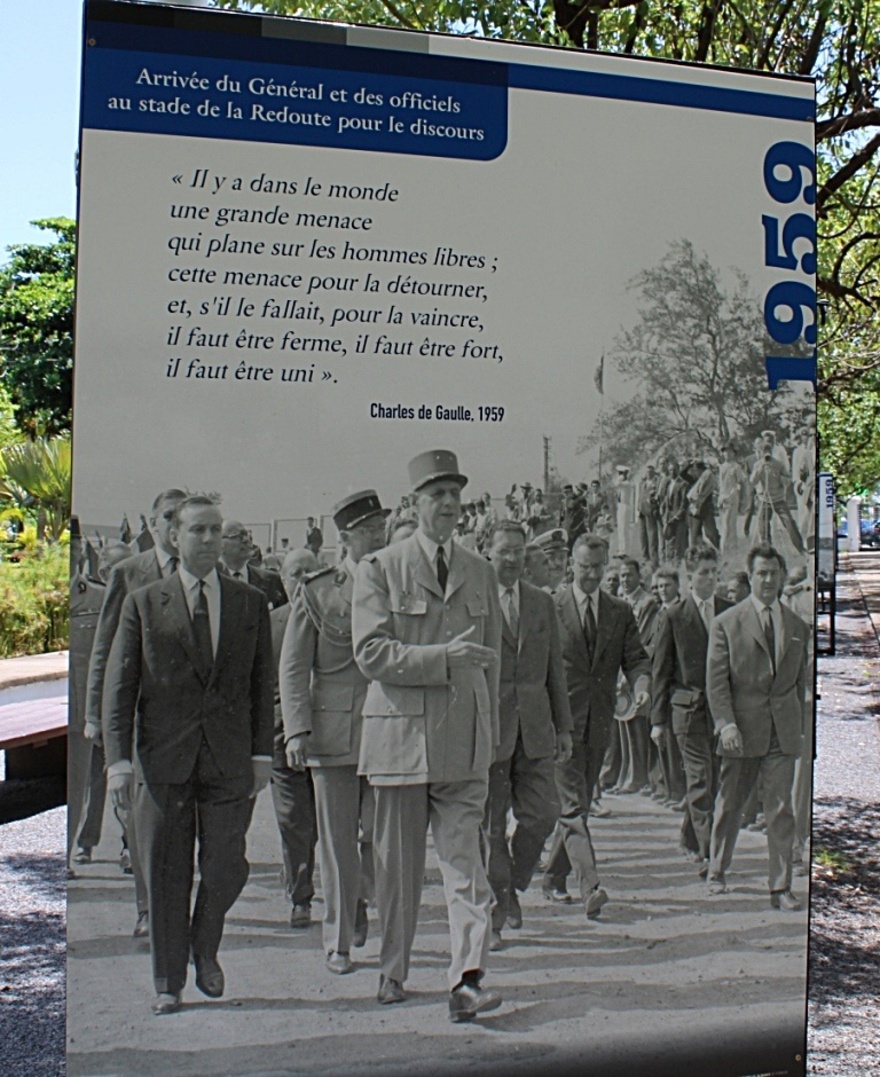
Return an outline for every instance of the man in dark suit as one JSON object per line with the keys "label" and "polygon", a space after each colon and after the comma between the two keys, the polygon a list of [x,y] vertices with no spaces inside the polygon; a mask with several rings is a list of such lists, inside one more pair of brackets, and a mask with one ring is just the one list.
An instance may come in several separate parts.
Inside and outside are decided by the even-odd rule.
{"label": "man in dark suit", "polygon": [[760,545],[750,550],[747,561],[751,592],[748,598],[713,619],[710,637],[707,670],[707,698],[720,741],[721,771],[711,839],[709,893],[724,893],[746,800],[756,781],[761,781],[768,842],[770,903],[773,908],[798,911],[802,903],[791,893],[793,837],[796,828],[791,797],[795,764],[802,751],[809,629],[801,619],[778,600],[785,580],[785,562],[774,546]]}
{"label": "man in dark suit", "polygon": [[[489,788],[484,825],[488,849],[488,875],[493,894],[491,950],[502,949],[501,931],[507,921],[514,930],[522,925],[522,915],[516,891],[526,891],[544,844],[560,813],[555,783],[554,762],[566,763],[572,752],[572,727],[558,626],[551,596],[522,580],[526,556],[525,531],[516,521],[503,520],[497,524],[489,544],[489,558],[495,568],[503,617],[499,700],[501,743],[489,772]],[[512,806],[517,825],[509,845],[507,837],[507,814]]]}
{"label": "man in dark suit", "polygon": [[234,578],[243,580],[263,592],[271,611],[287,603],[287,597],[279,576],[249,563],[252,547],[250,532],[239,520],[224,520],[223,525],[222,552],[219,571],[225,572]]}
{"label": "man in dark suit", "polygon": [[307,929],[311,923],[311,904],[314,894],[313,882],[317,834],[314,791],[310,771],[303,766],[291,767],[286,755],[278,673],[282,644],[291,611],[291,604],[300,582],[321,567],[311,550],[303,548],[287,552],[281,567],[281,579],[290,602],[271,610],[270,617],[275,685],[275,731],[272,772],[270,787],[282,844],[283,882],[291,905],[290,926],[296,929]]}
{"label": "man in dark suit", "polygon": [[651,730],[651,737],[661,751],[670,733],[675,736],[681,753],[686,781],[687,812],[682,824],[681,845],[701,866],[701,876],[707,872],[717,776],[716,756],[713,750],[715,730],[706,699],[706,663],[711,625],[715,617],[732,606],[728,601],[714,594],[718,576],[717,552],[707,545],[688,548],[685,559],[690,589],[688,597],[669,606],[661,615],[654,640]]}
{"label": "man in dark suit", "polygon": [[466,1021],[501,1004],[501,996],[480,986],[489,948],[491,891],[481,858],[480,833],[488,787],[488,771],[499,742],[498,683],[501,616],[495,572],[485,560],[451,540],[461,513],[461,491],[466,482],[451,451],[431,449],[410,460],[409,475],[420,524],[413,536],[360,559],[355,580],[352,623],[355,660],[369,683],[364,708],[359,772],[368,776],[376,794],[374,852],[378,909],[382,933],[380,1003],[402,1002],[424,879],[427,825],[431,827],[447,898],[451,948],[449,1015],[454,1022]]}
{"label": "man in dark suit", "polygon": [[[102,701],[106,668],[112,644],[118,628],[122,607],[127,595],[147,585],[169,577],[177,571],[179,558],[172,536],[174,514],[178,504],[187,496],[183,490],[172,488],[158,494],[152,505],[149,524],[155,546],[116,564],[110,573],[95,637],[89,667],[86,703],[85,736],[96,743],[102,742]],[[123,839],[127,846],[134,880],[137,915],[134,938],[146,938],[148,934],[148,901],[146,884],[138,853],[136,827],[127,811],[119,810],[118,814],[123,824]]]}
{"label": "man in dark suit", "polygon": [[589,810],[612,727],[618,675],[622,670],[630,682],[637,707],[644,708],[650,703],[650,664],[640,639],[631,606],[599,589],[608,559],[608,543],[600,537],[586,533],[576,540],[572,553],[574,580],[554,600],[561,627],[564,664],[574,728],[572,759],[555,767],[561,806],[561,815],[551,849],[544,880],[544,892],[552,901],[570,902],[565,882],[573,864],[577,870],[586,918],[595,919],[609,898],[599,884],[595,856],[588,828]]}
{"label": "man in dark suit", "polygon": [[[268,606],[261,591],[216,572],[221,546],[222,516],[216,504],[204,495],[181,500],[174,513],[172,539],[181,559],[176,575],[130,593],[124,602],[105,677],[103,721],[109,787],[114,804],[126,809],[132,803],[150,902],[150,937],[157,1016],[179,1010],[190,953],[195,963],[197,987],[210,998],[223,995],[225,977],[216,959],[226,914],[244,887],[248,874],[245,841],[255,797],[270,777],[273,731],[273,677]],[[197,829],[200,884],[191,915],[193,864]]]}

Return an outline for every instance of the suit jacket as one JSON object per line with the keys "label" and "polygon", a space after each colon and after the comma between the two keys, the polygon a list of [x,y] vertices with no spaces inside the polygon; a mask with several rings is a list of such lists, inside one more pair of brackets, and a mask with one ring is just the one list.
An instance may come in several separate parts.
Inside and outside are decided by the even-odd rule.
{"label": "suit jacket", "polygon": [[[270,611],[280,607],[289,602],[279,575],[247,563],[243,571],[246,575],[246,582],[263,592],[267,600]],[[221,563],[218,567],[218,571],[226,575],[233,575],[227,566]]]}
{"label": "suit jacket", "polygon": [[183,784],[191,777],[204,736],[219,770],[227,777],[250,773],[253,755],[272,755],[273,677],[268,608],[263,594],[243,582],[220,576],[221,596],[220,630],[216,656],[209,672],[202,666],[179,574],[128,594],[124,602],[105,677],[103,704],[105,751],[108,767],[122,760],[133,760],[136,779],[151,784]]}
{"label": "suit jacket", "polygon": [[500,739],[498,702],[499,662],[486,669],[480,667],[447,669],[446,645],[463,631],[474,628],[468,640],[500,651],[502,619],[494,570],[486,560],[455,543],[450,565],[445,597],[415,534],[399,543],[363,557],[355,578],[353,620],[354,654],[361,671],[370,681],[363,709],[360,773],[398,777],[402,782],[455,781],[486,774]]}
{"label": "suit jacket", "polygon": [[289,602],[270,611],[270,627],[272,650],[272,664],[274,684],[274,757],[277,764],[286,763],[285,752],[285,745],[280,698],[279,673],[279,664],[283,639],[291,611]]}
{"label": "suit jacket", "polygon": [[358,763],[361,738],[361,715],[368,682],[355,662],[352,645],[352,601],[354,581],[344,564],[340,569],[329,568],[303,581],[296,591],[282,645],[279,664],[279,682],[285,742],[295,735],[309,733],[307,745],[309,764],[318,766],[353,765]]}
{"label": "suit jacket", "polygon": [[161,580],[162,575],[155,549],[151,548],[146,551],[125,559],[114,566],[109,577],[99,619],[89,665],[86,704],[86,721],[95,725],[101,725],[101,708],[105,674],[111,647],[118,627],[123,604],[127,595],[151,583]]}
{"label": "suit jacket", "polygon": [[497,754],[497,760],[510,760],[516,747],[517,735],[521,736],[526,756],[531,759],[547,758],[555,753],[555,732],[572,732],[573,726],[569,704],[558,624],[550,595],[521,580],[518,636],[514,640],[506,619],[502,619],[499,703],[501,742]]}
{"label": "suit jacket", "polygon": [[564,664],[576,740],[586,741],[594,750],[604,751],[613,719],[618,675],[622,669],[635,692],[650,691],[650,663],[640,640],[634,615],[628,604],[600,590],[597,623],[597,635],[592,664],[589,658],[572,585],[567,585],[554,599],[561,630]]}
{"label": "suit jacket", "polygon": [[[747,598],[713,620],[710,636],[707,669],[707,697],[717,732],[732,721],[738,726],[743,742],[742,757],[759,757],[768,753],[774,726],[782,753],[799,756],[802,747],[807,669],[807,648],[809,629],[790,609],[782,605],[782,639],[777,641],[780,659],[774,676],[769,650],[758,614],[751,599]],[[731,755],[719,747],[719,755]]]}
{"label": "suit jacket", "polygon": [[[672,725],[673,733],[703,732],[708,736],[714,735],[714,727],[706,705],[706,669],[709,635],[693,596],[670,604],[660,617],[655,636],[652,671],[652,725]],[[714,599],[714,618],[732,606],[730,602],[716,595]]]}

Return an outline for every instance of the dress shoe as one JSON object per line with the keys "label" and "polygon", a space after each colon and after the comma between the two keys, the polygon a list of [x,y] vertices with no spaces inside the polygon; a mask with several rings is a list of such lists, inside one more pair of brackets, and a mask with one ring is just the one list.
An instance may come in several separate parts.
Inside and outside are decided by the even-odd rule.
{"label": "dress shoe", "polygon": [[290,928],[301,929],[309,928],[312,922],[311,917],[311,905],[307,903],[299,903],[292,906],[290,917]]}
{"label": "dress shoe", "polygon": [[667,799],[667,795],[665,791],[657,790],[651,793],[651,799],[657,801],[663,802]]}
{"label": "dress shoe", "polygon": [[674,801],[671,805],[673,811],[675,812],[684,813],[687,809],[687,803],[686,798],[682,798],[682,799],[678,801]]}
{"label": "dress shoe", "polygon": [[701,879],[705,879],[708,877],[709,869],[709,859],[707,858],[701,861],[700,866],[698,870],[698,875]]}
{"label": "dress shoe", "polygon": [[377,996],[377,1001],[381,1004],[391,1004],[406,1001],[407,996],[402,983],[392,978],[387,978],[381,974]]}
{"label": "dress shoe", "polygon": [[149,937],[149,915],[147,911],[143,911],[138,913],[137,921],[132,934],[134,939],[144,939]]}
{"label": "dress shoe", "polygon": [[90,847],[79,847],[72,858],[72,862],[76,864],[87,864],[92,862],[92,851]]}
{"label": "dress shoe", "polygon": [[152,1010],[153,1014],[159,1016],[171,1014],[178,1012],[182,1005],[180,993],[160,993],[156,997],[152,1004]]}
{"label": "dress shoe", "polygon": [[781,910],[794,912],[802,910],[802,904],[793,894],[790,890],[783,890],[781,891],[773,891],[770,895],[770,903],[772,908]]}
{"label": "dress shoe", "polygon": [[196,986],[202,993],[211,998],[221,998],[225,988],[225,978],[222,970],[215,958],[194,956],[194,961],[196,972],[195,980]]}
{"label": "dress shoe", "polygon": [[553,903],[562,904],[572,904],[572,898],[570,894],[564,888],[558,888],[554,885],[545,883],[542,887],[542,892],[545,898]]}
{"label": "dress shoe", "polygon": [[478,1014],[499,1008],[503,998],[497,991],[485,990],[472,983],[462,983],[451,992],[449,998],[449,1018],[454,1023],[467,1022],[473,1020]]}
{"label": "dress shoe", "polygon": [[515,888],[511,886],[509,901],[507,920],[508,926],[514,930],[519,930],[522,926],[523,919],[520,903]]}
{"label": "dress shoe", "polygon": [[121,851],[119,861],[121,870],[123,874],[129,875],[133,875],[133,870],[130,853],[127,847],[124,846]]}
{"label": "dress shoe", "polygon": [[766,831],[766,821],[765,816],[761,813],[759,813],[755,820],[747,825],[746,829],[751,832],[762,832]]}
{"label": "dress shoe", "polygon": [[681,851],[685,859],[694,863],[702,863],[704,858],[699,851],[697,851],[683,847],[681,847]]}
{"label": "dress shoe", "polygon": [[597,818],[608,818],[612,817],[612,811],[600,803],[596,803],[591,806],[589,814]]}
{"label": "dress shoe", "polygon": [[328,951],[325,964],[328,970],[334,974],[343,975],[353,971],[353,964],[348,953],[332,951]]}
{"label": "dress shoe", "polygon": [[608,896],[604,889],[597,887],[593,889],[585,900],[584,904],[586,917],[591,920],[599,917],[603,906],[609,901]]}
{"label": "dress shoe", "polygon": [[798,877],[804,877],[808,875],[809,871],[808,866],[802,862],[799,862],[793,865],[793,874]]}
{"label": "dress shoe", "polygon": [[722,875],[709,878],[707,889],[708,894],[713,896],[727,893],[728,889],[725,878]]}
{"label": "dress shoe", "polygon": [[364,946],[366,942],[368,933],[368,923],[367,906],[366,902],[362,900],[358,900],[357,904],[354,927],[351,941],[353,946],[360,948]]}

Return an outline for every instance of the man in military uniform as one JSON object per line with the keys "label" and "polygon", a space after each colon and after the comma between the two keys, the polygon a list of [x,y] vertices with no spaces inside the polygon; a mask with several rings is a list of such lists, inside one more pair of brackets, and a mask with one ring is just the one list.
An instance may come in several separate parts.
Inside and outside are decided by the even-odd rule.
{"label": "man in military uniform", "polygon": [[430,824],[447,900],[452,957],[449,973],[449,1016],[453,1022],[466,1021],[501,1004],[500,995],[479,986],[489,951],[491,892],[481,856],[480,833],[487,793],[489,768],[499,744],[499,662],[501,619],[497,580],[490,563],[451,540],[461,512],[461,491],[468,479],[460,473],[454,452],[430,449],[409,462],[409,476],[420,521],[413,536],[362,559],[355,582],[353,618],[354,652],[362,672],[370,681],[364,706],[360,770],[369,777],[376,796],[376,865],[377,901],[382,930],[378,1002],[402,1002],[424,879],[426,828]]}
{"label": "man in military uniform", "polygon": [[530,546],[542,551],[546,554],[548,561],[548,576],[547,583],[544,587],[551,595],[555,595],[565,586],[569,557],[569,536],[566,530],[562,528],[553,528],[534,539]]}
{"label": "man in military uniform", "polygon": [[309,769],[302,767],[295,769],[290,766],[287,759],[278,680],[278,672],[282,643],[291,612],[293,598],[302,580],[320,569],[319,562],[310,549],[288,550],[281,567],[281,579],[289,598],[287,603],[271,611],[270,618],[275,686],[275,729],[270,787],[282,846],[282,879],[291,905],[290,926],[296,929],[308,928],[311,923],[311,904],[314,893],[313,880],[317,835],[313,783]]}
{"label": "man in military uniform", "polygon": [[[384,546],[386,518],[391,511],[382,507],[375,490],[365,490],[347,497],[335,506],[333,518],[347,552],[341,566],[312,574],[296,592],[282,646],[279,668],[279,682],[287,759],[292,768],[312,767],[319,838],[318,852],[325,907],[323,938],[328,970],[341,975],[353,970],[349,947],[364,945],[367,932],[367,899],[372,896],[372,791],[357,771],[361,734],[361,715],[368,681],[355,662],[352,647],[352,599],[356,567],[362,557]],[[358,846],[359,823],[362,831],[360,850]]]}

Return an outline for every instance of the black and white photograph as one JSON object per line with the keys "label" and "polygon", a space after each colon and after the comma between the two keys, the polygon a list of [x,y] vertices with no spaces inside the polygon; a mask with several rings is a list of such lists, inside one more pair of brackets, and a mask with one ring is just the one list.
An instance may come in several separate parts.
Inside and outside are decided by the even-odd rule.
{"label": "black and white photograph", "polygon": [[585,1075],[804,1074],[814,675],[815,394],[812,82],[493,42],[128,4],[88,3],[84,55],[75,377],[72,574],[89,612],[71,659],[67,1072],[72,1075],[580,1073]]}

